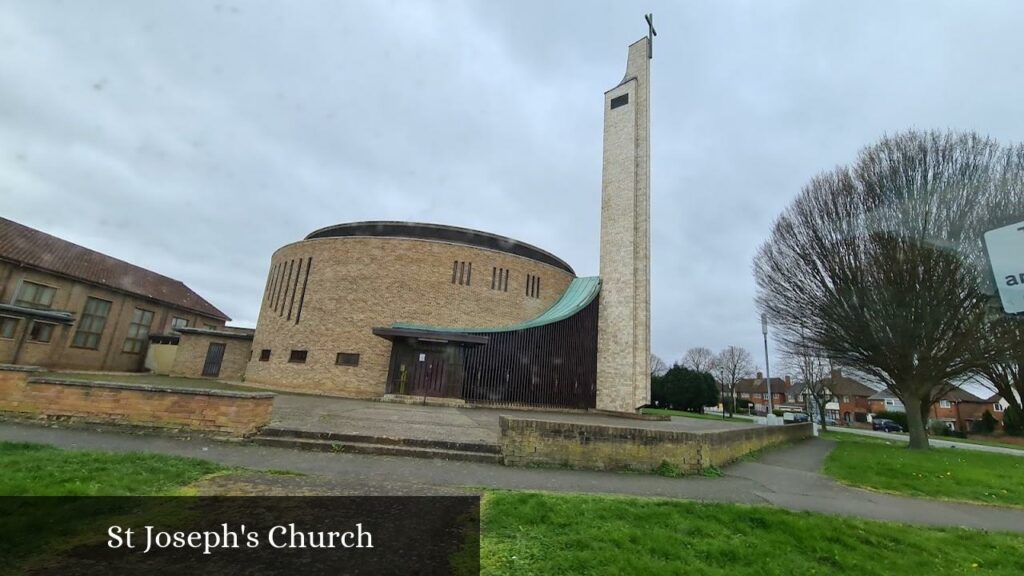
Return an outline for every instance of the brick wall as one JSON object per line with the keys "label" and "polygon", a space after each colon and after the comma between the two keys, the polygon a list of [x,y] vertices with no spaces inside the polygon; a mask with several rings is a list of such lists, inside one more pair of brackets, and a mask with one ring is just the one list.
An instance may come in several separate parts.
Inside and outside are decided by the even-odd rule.
{"label": "brick wall", "polygon": [[171,372],[172,376],[202,377],[206,358],[211,343],[220,343],[226,345],[220,371],[216,378],[222,380],[231,380],[238,381],[243,380],[246,370],[246,366],[251,357],[252,343],[251,339],[191,333],[181,333]]}
{"label": "brick wall", "polygon": [[253,434],[269,422],[274,395],[269,393],[243,393],[208,390],[169,389],[117,383],[67,381],[47,378],[31,378],[32,369],[4,367],[0,369],[0,413],[22,417],[101,424],[125,425],[157,429],[196,431],[216,436],[241,437]]}
{"label": "brick wall", "polygon": [[500,420],[500,442],[506,466],[563,466],[580,469],[652,471],[667,461],[686,473],[696,473],[711,466],[721,466],[767,446],[809,438],[812,433],[811,424],[748,428],[716,432],[684,432],[632,427],[621,427],[510,418],[502,416]]}

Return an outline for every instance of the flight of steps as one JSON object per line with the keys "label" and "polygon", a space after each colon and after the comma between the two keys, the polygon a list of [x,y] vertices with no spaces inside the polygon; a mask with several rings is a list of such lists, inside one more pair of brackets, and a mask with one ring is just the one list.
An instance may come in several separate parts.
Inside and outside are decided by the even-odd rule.
{"label": "flight of steps", "polygon": [[326,452],[415,457],[490,463],[498,464],[503,463],[499,445],[493,444],[456,442],[411,438],[395,438],[376,436],[313,431],[275,427],[271,426],[263,429],[259,434],[250,440],[254,443],[265,446],[284,447]]}

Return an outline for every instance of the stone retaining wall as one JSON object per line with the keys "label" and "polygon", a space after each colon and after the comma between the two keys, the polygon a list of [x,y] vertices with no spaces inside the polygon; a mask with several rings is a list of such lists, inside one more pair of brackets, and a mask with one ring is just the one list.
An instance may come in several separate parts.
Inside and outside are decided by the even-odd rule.
{"label": "stone retaining wall", "polygon": [[764,447],[807,438],[813,434],[811,424],[800,424],[706,432],[683,432],[636,427],[595,425],[565,422],[519,419],[502,416],[500,420],[500,442],[505,464],[516,466],[562,466],[580,469],[653,471],[667,461],[684,473],[697,473],[712,466],[721,466]]}
{"label": "stone retaining wall", "polygon": [[31,378],[33,368],[0,366],[0,413],[18,417],[100,424],[124,425],[171,431],[188,430],[216,436],[242,437],[254,434],[269,422],[274,395],[270,393],[250,393],[195,389],[162,388],[110,382],[73,381],[48,378]]}

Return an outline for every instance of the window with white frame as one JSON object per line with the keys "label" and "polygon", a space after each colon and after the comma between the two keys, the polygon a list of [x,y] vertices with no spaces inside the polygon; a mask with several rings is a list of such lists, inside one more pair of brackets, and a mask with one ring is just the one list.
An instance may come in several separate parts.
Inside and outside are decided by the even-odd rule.
{"label": "window with white frame", "polygon": [[993,406],[993,411],[996,412],[1003,412],[1003,407],[1001,403],[995,403]]}
{"label": "window with white frame", "polygon": [[947,409],[951,407],[950,401],[946,400],[940,400],[939,403],[939,407],[945,409]]}

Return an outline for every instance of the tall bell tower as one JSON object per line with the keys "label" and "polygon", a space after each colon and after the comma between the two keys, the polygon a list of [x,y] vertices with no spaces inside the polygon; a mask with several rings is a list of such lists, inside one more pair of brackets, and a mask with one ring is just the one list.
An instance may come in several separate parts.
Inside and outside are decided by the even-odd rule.
{"label": "tall bell tower", "polygon": [[602,279],[599,309],[597,379],[597,409],[631,413],[650,401],[650,257],[649,78],[654,36],[653,19],[648,14],[649,35],[629,45],[625,76],[619,84],[605,93],[602,180],[602,213],[600,247],[600,275]]}

